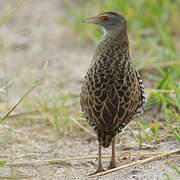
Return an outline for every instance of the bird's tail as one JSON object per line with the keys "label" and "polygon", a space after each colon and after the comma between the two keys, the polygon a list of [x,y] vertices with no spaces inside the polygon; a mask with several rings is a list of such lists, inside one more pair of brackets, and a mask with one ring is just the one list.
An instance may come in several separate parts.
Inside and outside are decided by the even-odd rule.
{"label": "bird's tail", "polygon": [[98,140],[100,143],[104,148],[108,148],[110,144],[111,144],[113,139],[117,133],[115,132],[117,131],[111,132],[107,132],[99,130],[97,130]]}

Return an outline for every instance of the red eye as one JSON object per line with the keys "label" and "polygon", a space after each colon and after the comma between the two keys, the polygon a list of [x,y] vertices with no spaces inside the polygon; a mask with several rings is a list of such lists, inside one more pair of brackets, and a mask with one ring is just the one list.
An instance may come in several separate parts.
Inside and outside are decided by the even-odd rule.
{"label": "red eye", "polygon": [[107,21],[108,19],[108,17],[106,16],[101,16],[102,20]]}

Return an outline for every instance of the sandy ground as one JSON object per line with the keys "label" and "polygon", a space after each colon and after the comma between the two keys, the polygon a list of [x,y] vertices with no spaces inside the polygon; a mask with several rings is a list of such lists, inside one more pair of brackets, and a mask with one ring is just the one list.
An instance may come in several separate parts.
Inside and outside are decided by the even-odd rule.
{"label": "sandy ground", "polygon": [[[44,160],[61,159],[75,157],[95,156],[97,153],[97,140],[82,132],[80,132],[78,136],[73,136],[65,138],[55,138],[52,127],[40,120],[38,120],[33,122],[33,124],[28,124],[11,132],[10,133],[8,125],[0,125],[0,130],[3,132],[5,139],[1,135],[0,160],[6,160],[11,164],[8,166],[2,166],[0,169],[0,177],[7,176],[15,177],[18,175],[25,175],[31,179],[44,179],[48,180],[63,179],[88,179],[87,175],[95,171],[97,161],[93,159],[65,161],[58,164],[49,164],[45,165],[36,163],[35,164],[27,163],[27,165],[13,166],[11,163],[18,162],[23,162]],[[148,180],[162,180],[166,179],[166,174],[168,174],[172,179],[177,180],[178,177],[175,171],[171,168],[168,165],[165,160],[157,160],[140,166],[127,168],[125,169],[103,177],[95,178],[104,180],[107,179],[118,179],[122,180],[126,179],[131,180],[139,180],[143,179]],[[122,136],[120,143],[117,142],[117,155],[123,152],[138,153],[145,153],[165,151],[170,151],[179,147],[174,138],[166,138],[159,144],[154,145],[152,148],[142,149],[138,149],[137,145],[129,134],[125,131]],[[104,155],[111,155],[111,148],[101,150]],[[103,164],[106,168],[110,159],[103,159]],[[121,158],[116,161],[119,163],[125,162],[129,159]],[[138,157],[130,157],[132,162],[142,159]],[[16,178],[19,179],[26,179],[24,178]],[[11,127],[14,122],[12,122]]]}
{"label": "sandy ground", "polygon": [[[9,96],[12,102],[17,100],[32,83],[32,77],[35,79],[41,78],[41,73],[44,62],[48,60],[48,68],[43,78],[45,83],[41,86],[35,92],[45,91],[54,93],[60,86],[60,90],[66,93],[78,94],[80,91],[80,81],[87,69],[94,46],[86,44],[81,40],[69,29],[57,23],[58,17],[62,18],[68,15],[61,1],[56,0],[50,1],[31,0],[24,3],[6,25],[0,29],[1,63],[6,59],[9,80],[14,80],[13,84],[9,89]],[[74,133],[65,138],[57,138],[51,125],[46,121],[37,119],[32,122],[27,121],[30,119],[25,119],[23,124],[17,117],[10,121],[0,124],[0,160],[4,160],[10,163],[19,162],[45,160],[83,156],[97,155],[97,144],[96,139],[92,138],[84,132]],[[13,179],[55,180],[56,179],[88,179],[87,175],[95,170],[97,161],[89,159],[87,160],[69,161],[58,164],[38,165],[29,163],[28,165],[18,166],[9,165],[0,167],[0,177],[10,176]],[[166,173],[173,180],[180,179],[172,168],[163,160],[157,160],[150,163],[135,167],[128,168],[112,174],[97,178],[95,179],[103,179],[154,180],[163,180],[167,178]],[[138,149],[137,144],[127,130],[127,133],[123,133],[121,141],[117,143],[117,155],[123,152],[140,153],[145,153],[162,151],[166,152],[180,147],[172,136],[164,139],[160,144],[154,144],[152,148]],[[0,2],[0,12],[6,8],[9,4],[13,5],[15,2],[11,0]],[[103,149],[103,154],[111,154],[111,148]],[[1,70],[0,75],[0,84],[4,82],[4,74]],[[103,159],[103,163],[107,168],[109,159]],[[4,93],[0,98],[2,105],[5,101]],[[18,175],[26,175],[26,178],[16,177]],[[118,163],[128,160],[121,158]],[[140,158],[135,157],[130,160],[135,161]],[[176,163],[180,168],[180,163]],[[132,121],[131,126],[134,127]]]}

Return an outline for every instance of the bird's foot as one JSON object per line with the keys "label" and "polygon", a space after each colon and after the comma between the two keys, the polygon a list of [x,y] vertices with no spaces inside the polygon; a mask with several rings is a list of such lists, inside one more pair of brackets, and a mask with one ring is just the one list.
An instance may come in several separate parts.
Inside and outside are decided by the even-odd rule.
{"label": "bird's foot", "polygon": [[101,167],[100,167],[93,173],[88,175],[90,176],[101,172],[106,171]]}
{"label": "bird's foot", "polygon": [[116,168],[116,163],[112,161],[111,161],[107,169],[111,169]]}

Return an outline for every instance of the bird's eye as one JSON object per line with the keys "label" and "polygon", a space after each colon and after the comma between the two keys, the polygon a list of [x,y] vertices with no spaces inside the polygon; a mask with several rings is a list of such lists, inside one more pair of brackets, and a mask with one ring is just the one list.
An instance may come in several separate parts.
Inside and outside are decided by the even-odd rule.
{"label": "bird's eye", "polygon": [[102,20],[107,21],[108,21],[108,17],[106,16],[101,16]]}

